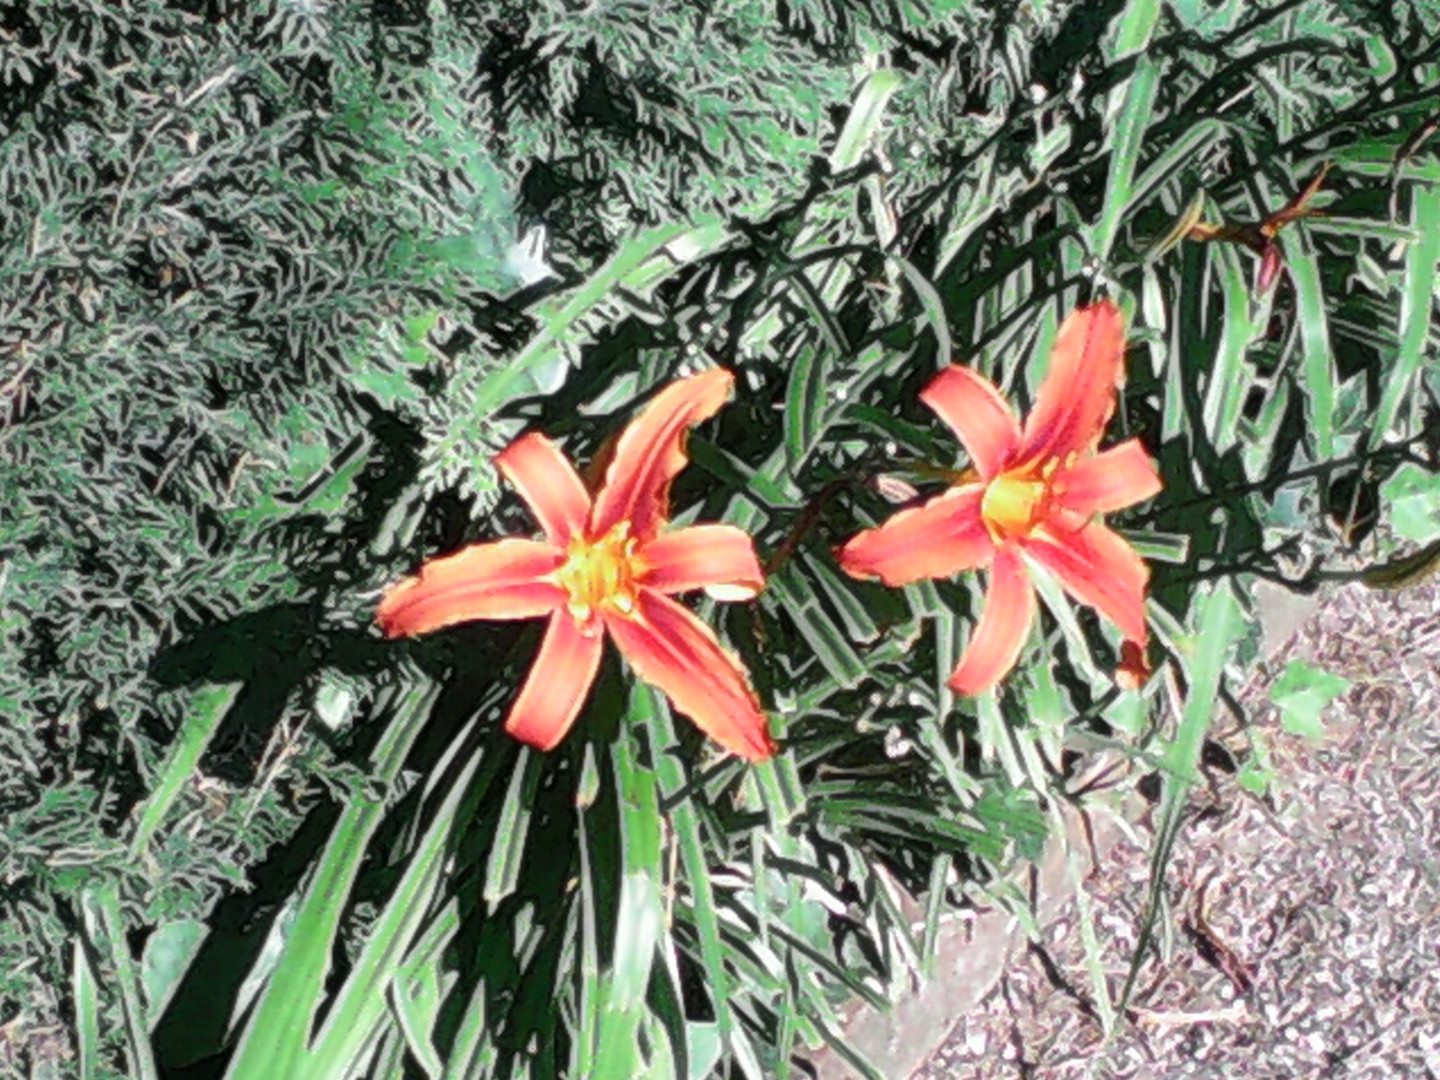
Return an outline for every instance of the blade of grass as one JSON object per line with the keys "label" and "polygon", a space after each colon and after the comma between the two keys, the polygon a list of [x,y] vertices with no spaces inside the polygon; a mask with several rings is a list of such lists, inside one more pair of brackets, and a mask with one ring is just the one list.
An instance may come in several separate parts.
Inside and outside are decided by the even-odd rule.
{"label": "blade of grass", "polygon": [[854,1070],[861,1080],[887,1080],[883,1073],[847,1040],[839,1030],[827,1003],[819,1000],[819,995],[805,984],[802,988],[802,995],[807,999],[809,1019],[825,1043]]}
{"label": "blade of grass", "polygon": [[139,811],[139,819],[130,844],[130,858],[139,861],[146,847],[174,803],[194,775],[199,760],[220,722],[233,704],[243,684],[237,682],[223,685],[201,687],[192,696],[181,730],[149,796]]}
{"label": "blade of grass", "polygon": [[680,1062],[677,1061],[674,1045],[668,1027],[654,1013],[646,1013],[643,1019],[642,1028],[643,1040],[650,1050],[646,1066],[647,1070],[646,1077],[656,1080],[678,1080]]}
{"label": "blade of grass", "polygon": [[980,784],[962,766],[958,756],[952,752],[944,734],[944,721],[954,702],[954,694],[947,684],[957,658],[958,620],[949,606],[941,602],[933,583],[925,582],[910,587],[908,592],[917,598],[912,608],[917,614],[930,617],[933,621],[936,661],[933,671],[935,714],[932,722],[921,723],[919,730],[920,741],[940,768],[953,795],[963,806],[972,806],[979,794]]}
{"label": "blade of grass", "polygon": [[[452,936],[458,929],[458,915],[449,904],[434,917],[440,892],[443,869],[455,831],[468,818],[494,780],[504,755],[477,750],[457,773],[444,799],[434,812],[394,892],[371,927],[363,947],[324,1022],[307,1059],[309,1074],[320,1080],[326,1080],[352,1066],[362,1049],[364,1035],[382,1025],[386,988],[404,964],[412,943],[433,917]],[[424,950],[435,964],[439,945],[434,935],[426,935]],[[467,743],[468,726],[455,740],[456,746]],[[443,771],[447,763],[443,758],[436,768]],[[478,722],[478,716],[471,719],[470,728]]]}
{"label": "blade of grass", "polygon": [[1385,441],[1425,357],[1435,298],[1436,263],[1440,258],[1440,184],[1415,188],[1412,226],[1421,238],[1407,250],[1400,310],[1400,348],[1369,433],[1368,444],[1372,450]]}
{"label": "blade of grass", "polygon": [[794,980],[793,977],[785,979],[782,999],[779,1012],[779,1028],[775,1045],[776,1055],[774,1080],[789,1080],[791,1073],[791,1051],[797,1034]]}
{"label": "blade of grass", "polygon": [[1076,899],[1078,922],[1085,959],[1085,967],[1090,981],[1092,995],[1105,1037],[1109,1038],[1116,1028],[1117,1014],[1105,973],[1104,957],[1096,933],[1093,905],[1085,885],[1085,872],[1082,865],[1083,854],[1067,837],[1065,841],[1067,867]]}
{"label": "blade of grass", "polygon": [[689,1021],[687,1025],[686,1033],[689,1062],[687,1080],[704,1080],[715,1075],[715,1071],[720,1062],[723,1049],[723,1041],[719,1033],[717,1024],[700,1021]]}
{"label": "blade of grass", "polygon": [[145,943],[141,959],[142,983],[145,993],[147,1028],[153,1032],[174,994],[182,983],[184,974],[202,946],[210,927],[198,920],[178,920],[161,924],[153,929]]}
{"label": "blade of grass", "polygon": [[934,976],[940,920],[945,908],[945,896],[948,878],[953,866],[952,857],[947,853],[943,853],[932,862],[925,902],[924,919],[920,950],[922,964],[921,971],[922,978],[929,980]]}
{"label": "blade of grass", "polygon": [[794,623],[799,632],[831,677],[841,686],[852,688],[860,683],[868,673],[867,666],[845,635],[835,624],[802,577],[797,566],[792,561],[767,580],[766,603],[777,605]]}
{"label": "blade of grass", "polygon": [[829,166],[833,173],[858,166],[878,130],[888,101],[900,84],[900,76],[892,70],[880,69],[869,74],[858,90],[853,104],[830,155]]}
{"label": "blade of grass", "polygon": [[1207,245],[1212,248],[1220,267],[1224,300],[1224,312],[1219,349],[1206,375],[1202,423],[1211,443],[1217,453],[1223,453],[1238,440],[1240,433],[1238,421],[1250,381],[1244,363],[1246,352],[1257,333],[1257,326],[1250,316],[1250,289],[1237,252],[1229,245]]}
{"label": "blade of grass", "polygon": [[465,1019],[458,1031],[450,1050],[442,1080],[470,1080],[494,1076],[499,1052],[494,1042],[494,1033],[488,1021],[486,1002],[489,989],[483,981],[475,987],[465,1008]]}
{"label": "blade of grass", "polygon": [[[763,1074],[756,1054],[745,1031],[736,1021],[730,1005],[733,990],[731,977],[726,967],[718,914],[710,874],[710,862],[702,834],[700,817],[693,803],[687,798],[675,803],[668,813],[668,821],[676,840],[684,873],[684,886],[689,895],[699,947],[700,963],[720,1038],[749,1080],[762,1080]],[[658,782],[667,799],[686,787],[684,767],[672,751],[677,743],[663,705],[646,718]]]}
{"label": "blade of grass", "polygon": [[798,349],[791,363],[784,417],[786,459],[791,475],[797,475],[815,444],[815,434],[821,427],[821,415],[825,407],[830,364],[825,360],[826,351],[806,343]]}
{"label": "blade of grass", "polygon": [[1086,856],[1085,844],[1077,844],[1074,831],[1067,820],[1063,808],[1066,804],[1061,799],[1050,799],[1048,815],[1051,823],[1051,835],[1061,847],[1070,884],[1076,903],[1077,921],[1092,998],[1104,1037],[1108,1040],[1116,1028],[1117,1013],[1106,977],[1104,958],[1096,932],[1093,906],[1085,884],[1086,874],[1083,863]]}
{"label": "blade of grass", "polygon": [[[1112,147],[1109,171],[1105,187],[1105,198],[1099,219],[1090,233],[1090,251],[1103,262],[1108,260],[1122,220],[1134,196],[1134,177],[1145,134],[1154,111],[1154,104],[1159,78],[1159,67],[1155,61],[1143,56],[1136,64],[1133,73],[1124,85],[1120,106],[1108,133],[1108,144]],[[1126,14],[1137,7],[1132,3]],[[1154,0],[1139,0],[1144,3]]]}
{"label": "blade of grass", "polygon": [[829,601],[850,640],[869,643],[880,636],[881,631],[863,602],[855,593],[848,582],[834,569],[829,561],[816,558],[807,552],[799,555],[797,560],[818,587],[818,591]]}
{"label": "blade of grass", "polygon": [[1152,35],[1160,13],[1160,0],[1129,0],[1124,9],[1114,20],[1115,34],[1113,47],[1109,50],[1109,60],[1114,63],[1146,48]]}
{"label": "blade of grass", "polygon": [[376,750],[369,786],[350,795],[301,900],[279,961],[260,996],[226,1073],[228,1080],[272,1080],[273,1076],[300,1077],[312,1022],[322,1000],[332,951],[348,895],[365,857],[367,844],[384,817],[386,801],[376,793],[392,785],[426,721],[437,687],[429,682],[405,690]]}
{"label": "blade of grass", "polygon": [[[601,1006],[594,1075],[598,1077],[648,1075],[650,1070],[640,1048],[639,1033],[647,1013],[646,998],[663,926],[661,828],[657,783],[654,771],[639,764],[634,755],[632,738],[623,736],[612,745],[621,823],[621,881],[611,968],[602,975],[600,989]],[[637,682],[631,692],[628,726],[653,723],[660,707],[653,689]]]}
{"label": "blade of grass", "polygon": [[[439,1080],[444,1071],[444,1063],[436,1049],[432,1036],[437,1024],[444,999],[455,979],[454,973],[442,973],[434,955],[422,952],[399,964],[389,986],[389,997],[404,1044],[430,1080]],[[454,923],[458,929],[458,916]]]}
{"label": "blade of grass", "polygon": [[1125,534],[1125,537],[1132,547],[1147,560],[1156,561],[1177,565],[1183,565],[1189,560],[1190,537],[1183,534],[1148,532],[1143,534]]}
{"label": "blade of grass", "polygon": [[490,854],[482,896],[486,904],[492,908],[515,890],[526,847],[532,808],[540,777],[540,757],[528,747],[521,747],[515,762],[510,784],[496,828],[497,841]]}
{"label": "blade of grass", "polygon": [[77,936],[72,943],[72,991],[75,1014],[75,1042],[78,1080],[95,1080],[101,1047],[100,1039],[98,994],[96,980],[90,966],[83,941]]}
{"label": "blade of grass", "polygon": [[[1195,160],[1226,135],[1226,127],[1217,121],[1207,119],[1197,123],[1159,154],[1133,183],[1125,208],[1129,212],[1143,201],[1157,188],[1194,164]],[[1147,251],[1145,257],[1152,257],[1155,252]],[[1203,201],[1203,194],[1196,199]],[[1164,237],[1161,244],[1170,238]]]}
{"label": "blade of grass", "polygon": [[1334,456],[1334,426],[1335,392],[1339,379],[1333,360],[1318,261],[1312,253],[1295,251],[1297,245],[1292,245],[1287,266],[1296,292],[1302,357],[1302,384],[1308,405],[1310,428],[1314,435],[1317,460],[1326,460]]}
{"label": "blade of grass", "polygon": [[1179,652],[1186,670],[1188,693],[1182,702],[1173,672],[1167,669],[1173,706],[1179,719],[1176,735],[1166,753],[1161,804],[1151,863],[1148,902],[1117,1009],[1124,1013],[1151,941],[1163,900],[1165,874],[1180,827],[1202,747],[1218,697],[1224,668],[1235,644],[1245,630],[1243,615],[1229,582],[1217,582],[1198,603],[1194,630]]}
{"label": "blade of grass", "polygon": [[937,367],[942,368],[951,363],[953,356],[953,343],[943,301],[933,284],[906,258],[893,253],[888,256],[899,268],[920,302],[925,319],[936,336],[937,344]]}
{"label": "blade of grass", "polygon": [[572,1074],[578,1077],[587,1077],[593,1074],[595,1057],[599,1034],[601,1005],[597,920],[595,890],[591,884],[596,868],[591,859],[592,838],[589,833],[587,810],[592,806],[599,788],[592,744],[586,746],[581,787],[589,789],[585,797],[576,797],[581,812],[577,815],[581,888],[579,896],[579,927],[580,939],[578,1015],[572,1046]]}
{"label": "blade of grass", "polygon": [[120,1001],[126,1039],[126,1048],[132,1080],[159,1080],[141,999],[139,970],[130,951],[116,882],[106,881],[86,890],[82,897],[83,925],[95,954],[107,956],[114,974],[115,987]]}
{"label": "blade of grass", "polygon": [[[557,361],[573,327],[605,301],[622,291],[643,295],[682,266],[728,243],[729,233],[716,218],[695,225],[688,222],[671,222],[646,230],[620,246],[613,256],[583,283],[563,297],[546,304],[538,311],[544,325],[519,355],[487,373],[477,384],[458,384],[452,393],[464,394],[464,411],[473,426],[485,427],[496,412],[508,402],[533,390],[536,374]],[[456,424],[455,434],[441,436],[430,447],[433,458],[444,460],[457,450],[464,425]]]}

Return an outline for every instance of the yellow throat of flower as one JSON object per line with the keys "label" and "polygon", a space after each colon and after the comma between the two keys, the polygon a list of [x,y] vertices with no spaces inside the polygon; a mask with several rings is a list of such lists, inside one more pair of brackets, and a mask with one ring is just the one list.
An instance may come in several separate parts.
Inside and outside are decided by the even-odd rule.
{"label": "yellow throat of flower", "polygon": [[603,606],[623,614],[634,612],[639,568],[635,556],[637,541],[629,535],[629,522],[622,522],[596,541],[577,537],[569,544],[566,560],[557,572],[558,581],[568,594],[567,610],[578,623],[588,623]]}
{"label": "yellow throat of flower", "polygon": [[1018,474],[1009,473],[998,476],[988,484],[982,499],[981,515],[996,540],[1029,534],[1041,516],[1049,493],[1047,481],[1029,472]]}

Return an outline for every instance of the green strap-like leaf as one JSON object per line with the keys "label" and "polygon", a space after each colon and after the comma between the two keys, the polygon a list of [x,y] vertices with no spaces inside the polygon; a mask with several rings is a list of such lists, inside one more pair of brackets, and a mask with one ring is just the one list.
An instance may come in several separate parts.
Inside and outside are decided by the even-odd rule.
{"label": "green strap-like leaf", "polygon": [[365,857],[367,844],[385,815],[383,792],[396,780],[403,763],[426,720],[436,692],[434,685],[427,683],[406,690],[377,748],[371,782],[375,787],[353,793],[340,816],[306,890],[283,947],[281,957],[255,1007],[226,1074],[228,1080],[271,1080],[280,1075],[295,1080],[304,1075],[303,1069],[311,1027],[324,995],[324,985],[336,936],[353,882]]}
{"label": "green strap-like leaf", "polygon": [[1412,226],[1420,238],[1407,251],[1400,311],[1400,341],[1399,354],[1387,380],[1384,392],[1369,432],[1368,444],[1372,449],[1385,441],[1425,357],[1436,294],[1436,264],[1440,257],[1440,183],[1415,187]]}

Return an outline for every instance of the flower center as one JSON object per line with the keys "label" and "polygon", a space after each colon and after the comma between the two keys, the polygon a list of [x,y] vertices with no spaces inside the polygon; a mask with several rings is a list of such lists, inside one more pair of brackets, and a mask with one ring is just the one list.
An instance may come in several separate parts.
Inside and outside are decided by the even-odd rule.
{"label": "flower center", "polygon": [[981,506],[981,514],[995,539],[1028,535],[1041,516],[1049,493],[1046,481],[1029,472],[1020,474],[1002,474],[990,482],[984,493]]}
{"label": "flower center", "polygon": [[622,522],[596,541],[576,537],[569,546],[566,560],[557,572],[558,581],[568,594],[567,610],[580,625],[589,622],[599,608],[607,606],[622,614],[634,612],[639,568],[634,557],[637,541],[629,535],[629,522]]}

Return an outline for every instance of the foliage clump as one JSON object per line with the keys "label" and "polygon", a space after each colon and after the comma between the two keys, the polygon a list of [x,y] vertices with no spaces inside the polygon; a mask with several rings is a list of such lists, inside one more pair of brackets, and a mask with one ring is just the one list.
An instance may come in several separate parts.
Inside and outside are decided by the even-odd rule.
{"label": "foliage clump", "polygon": [[[1434,567],[1422,504],[1436,473],[1433,280],[1440,249],[1440,181],[1429,139],[1440,35],[1424,6],[1361,2],[994,5],[822,0],[661,7],[637,2],[66,1],[8,4],[0,15],[0,878],[0,1019],[67,1038],[31,1040],[30,1059],[92,1055],[133,1075],[229,1060],[233,1075],[557,1074],[607,1068],[773,1076],[807,1046],[842,1042],[834,1006],[846,996],[881,1004],[908,984],[953,904],[1024,904],[1003,871],[1033,854],[1083,755],[1102,747],[1192,766],[1227,664],[1254,647],[1226,584],[1259,575],[1309,589],[1360,557],[1379,584]],[[465,626],[421,643],[387,646],[368,626],[378,589],[425,556],[527,526],[500,496],[486,459],[519,427],[541,428],[583,462],[661,381],[715,363],[736,370],[736,400],[692,441],[674,507],[754,534],[770,580],[760,599],[715,617],[775,714],[782,755],[753,771],[713,756],[610,664],[576,735],[549,757],[519,751],[496,731],[534,636]],[[956,701],[943,684],[981,606],[974,576],[890,591],[837,574],[830,547],[963,464],[915,400],[944,363],[971,365],[1028,408],[1062,315],[1099,294],[1125,309],[1131,342],[1113,438],[1141,440],[1166,485],[1154,503],[1115,522],[1150,560],[1155,682],[1125,693],[1110,680],[1119,645],[1098,621],[1049,602],[1001,694]],[[1188,239],[1197,222],[1261,223],[1329,162],[1312,214],[1281,233],[1273,288],[1243,246]]]}

